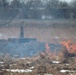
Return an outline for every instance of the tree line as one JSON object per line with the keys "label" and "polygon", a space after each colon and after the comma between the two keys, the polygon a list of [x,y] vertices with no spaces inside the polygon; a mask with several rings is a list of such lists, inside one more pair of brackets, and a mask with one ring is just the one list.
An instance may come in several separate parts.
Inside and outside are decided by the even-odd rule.
{"label": "tree line", "polygon": [[48,2],[45,2],[41,0],[28,0],[25,2],[21,2],[21,0],[14,0],[10,3],[6,0],[2,0],[0,3],[0,18],[3,19],[8,19],[14,17],[14,18],[27,19],[57,19],[55,18],[59,19],[57,18],[61,19],[60,18],[64,19],[67,18],[65,19],[69,18],[68,19],[72,18],[76,18],[76,1],[75,0],[70,4],[69,4],[66,2],[61,2],[58,0],[48,0],[50,1],[45,0]]}

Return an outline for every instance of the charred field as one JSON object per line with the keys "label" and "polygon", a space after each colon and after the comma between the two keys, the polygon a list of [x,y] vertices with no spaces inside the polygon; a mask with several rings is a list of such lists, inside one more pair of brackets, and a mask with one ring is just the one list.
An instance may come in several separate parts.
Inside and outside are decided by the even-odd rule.
{"label": "charred field", "polygon": [[[16,20],[18,21],[13,21],[9,26],[8,24],[0,27],[0,60],[0,75],[76,75],[76,40],[76,34],[75,20],[64,20],[58,21],[60,20],[50,21],[38,21],[34,20],[30,21],[20,20]],[[20,36],[20,26],[22,25],[24,29],[24,33],[23,38],[24,39],[26,40],[26,38],[35,38],[38,40],[34,42],[28,42],[24,43],[23,41],[21,42],[18,41],[23,39],[22,38]],[[12,42],[10,38],[11,38],[16,41],[14,41]],[[28,56],[29,54],[30,56],[30,57]]]}

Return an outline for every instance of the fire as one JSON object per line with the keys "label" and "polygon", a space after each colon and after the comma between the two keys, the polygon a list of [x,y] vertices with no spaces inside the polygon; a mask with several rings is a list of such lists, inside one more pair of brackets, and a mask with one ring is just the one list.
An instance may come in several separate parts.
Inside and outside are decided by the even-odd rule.
{"label": "fire", "polygon": [[[55,60],[59,60],[63,58],[63,56],[65,56],[65,54],[68,55],[74,56],[75,53],[76,52],[76,44],[71,42],[71,41],[63,41],[61,42],[62,45],[67,48],[66,49],[64,49],[64,53],[62,51],[58,53],[55,51],[53,52],[53,51],[52,52],[50,47],[48,43],[45,44],[45,47],[46,48],[44,52],[41,52],[41,56],[43,58],[55,59]],[[67,52],[68,54],[65,53],[65,52]],[[63,49],[62,50],[63,50]],[[66,51],[65,50],[66,50]],[[72,55],[71,55],[72,54]]]}
{"label": "fire", "polygon": [[41,52],[41,54],[40,54],[42,58],[47,58],[51,59],[56,58],[56,51],[52,52],[51,51],[50,47],[48,43],[46,43],[45,46],[46,50],[45,48],[45,52]]}
{"label": "fire", "polygon": [[51,54],[50,47],[46,42],[45,46],[46,50],[45,51],[46,54]]}
{"label": "fire", "polygon": [[72,41],[62,41],[62,45],[66,47],[69,53],[73,53],[76,52],[76,44],[72,43],[70,42]]}

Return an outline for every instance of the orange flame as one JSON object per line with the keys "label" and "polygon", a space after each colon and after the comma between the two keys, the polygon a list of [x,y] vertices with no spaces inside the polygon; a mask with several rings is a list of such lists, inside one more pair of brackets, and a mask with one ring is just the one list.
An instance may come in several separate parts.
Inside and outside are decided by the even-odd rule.
{"label": "orange flame", "polygon": [[40,55],[42,58],[56,59],[59,55],[58,53],[57,55],[56,49],[53,53],[50,49],[50,47],[48,43],[46,43],[45,46],[46,50],[45,48],[45,52],[41,52]]}
{"label": "orange flame", "polygon": [[76,51],[76,44],[71,43],[71,41],[62,41],[62,45],[66,47],[68,51],[68,52],[73,53]]}
{"label": "orange flame", "polygon": [[46,57],[47,55],[50,59],[55,58],[56,58],[56,51],[52,52],[50,51],[50,47],[46,42],[45,46],[46,50],[45,51]]}
{"label": "orange flame", "polygon": [[45,46],[46,50],[45,53],[49,54],[50,52],[51,54],[50,49],[50,48],[48,44],[46,42]]}

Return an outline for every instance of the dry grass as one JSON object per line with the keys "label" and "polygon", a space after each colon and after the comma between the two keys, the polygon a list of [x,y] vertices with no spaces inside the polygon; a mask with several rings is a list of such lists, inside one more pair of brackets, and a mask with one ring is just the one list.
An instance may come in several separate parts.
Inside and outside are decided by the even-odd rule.
{"label": "dry grass", "polygon": [[[61,75],[69,75],[72,73],[67,72],[66,73],[62,73],[59,71],[63,69],[67,70],[71,70],[75,71],[74,73],[71,74],[74,74],[76,73],[76,64],[75,65],[76,61],[76,58],[74,57],[69,57],[69,54],[67,52],[65,48],[61,51],[63,52],[60,52],[59,56],[60,55],[59,57],[61,58],[58,59],[57,60],[62,62],[59,64],[54,64],[53,65],[52,60],[56,60],[56,59],[50,59],[46,56],[43,58],[40,56],[35,57],[31,58],[20,59],[16,59],[14,63],[13,60],[11,64],[9,64],[9,66],[8,65],[7,63],[4,63],[4,67],[0,69],[4,69],[6,70],[4,71],[1,70],[0,75],[42,75],[46,74]],[[31,70],[34,70],[30,73],[20,73],[16,72],[12,73],[13,72],[7,72],[6,69],[9,69],[7,68],[12,69],[28,69],[33,66],[34,66],[34,69]],[[64,55],[67,53],[68,55]],[[70,65],[65,65],[68,64]],[[14,66],[10,66],[11,65],[12,65]],[[17,64],[15,65],[13,64]],[[31,63],[28,63],[29,62]]]}

